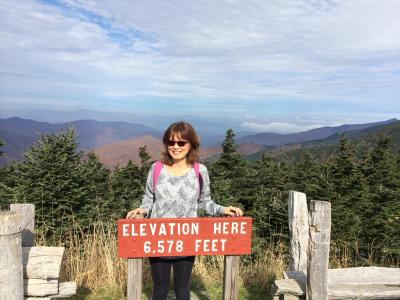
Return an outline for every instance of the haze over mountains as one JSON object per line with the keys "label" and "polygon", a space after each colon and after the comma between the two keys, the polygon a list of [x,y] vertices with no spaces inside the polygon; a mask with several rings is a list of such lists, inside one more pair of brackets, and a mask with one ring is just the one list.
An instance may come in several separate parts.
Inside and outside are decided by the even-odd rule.
{"label": "haze over mountains", "polygon": [[[5,119],[0,119],[0,139],[4,141],[5,145],[1,150],[6,153],[0,160],[1,165],[13,160],[18,160],[22,158],[22,153],[37,140],[40,134],[56,133],[69,127],[75,127],[80,150],[93,151],[106,166],[111,168],[118,165],[123,166],[130,160],[139,162],[138,153],[139,147],[147,145],[147,149],[154,159],[158,158],[162,147],[161,138],[162,132],[149,126],[138,123],[132,123],[117,121],[78,120],[74,121],[54,124],[46,122],[42,122],[16,117]],[[323,127],[293,134],[283,134],[269,133],[249,134],[237,137],[238,152],[245,155],[249,155],[261,151],[267,146],[272,146],[298,143],[326,138],[332,135],[347,131],[351,131],[381,126],[397,121],[392,119],[382,122],[363,124],[345,125],[334,127]],[[196,128],[205,146],[201,149],[201,159],[207,159],[222,152],[221,144],[225,136],[219,133],[214,135],[209,134],[211,141],[204,138],[203,132],[208,130],[213,124],[206,124],[202,128],[201,124],[197,124]],[[226,127],[224,131],[230,128]]]}

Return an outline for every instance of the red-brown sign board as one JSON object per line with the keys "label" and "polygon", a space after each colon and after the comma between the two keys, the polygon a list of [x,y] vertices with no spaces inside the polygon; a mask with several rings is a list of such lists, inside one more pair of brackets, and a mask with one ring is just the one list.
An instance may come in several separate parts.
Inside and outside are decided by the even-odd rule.
{"label": "red-brown sign board", "polygon": [[248,217],[223,217],[213,218],[209,217],[207,218],[175,218],[141,219],[122,219],[118,220],[118,256],[122,258],[154,257],[169,256],[215,255],[230,255],[251,254],[251,242],[252,218]]}

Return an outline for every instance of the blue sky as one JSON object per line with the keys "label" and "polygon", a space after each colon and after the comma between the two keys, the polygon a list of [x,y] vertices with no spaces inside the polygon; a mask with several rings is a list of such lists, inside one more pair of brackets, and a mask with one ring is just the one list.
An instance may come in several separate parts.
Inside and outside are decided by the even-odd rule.
{"label": "blue sky", "polygon": [[66,110],[85,109],[168,115],[193,115],[240,119],[242,130],[294,132],[327,125],[338,125],[346,123],[363,123],[400,117],[400,0],[340,0],[277,0],[263,1],[237,0],[167,1],[163,0],[143,1],[80,1],[76,0],[56,1],[20,1],[2,0],[0,4],[0,107],[8,112],[41,108]]}

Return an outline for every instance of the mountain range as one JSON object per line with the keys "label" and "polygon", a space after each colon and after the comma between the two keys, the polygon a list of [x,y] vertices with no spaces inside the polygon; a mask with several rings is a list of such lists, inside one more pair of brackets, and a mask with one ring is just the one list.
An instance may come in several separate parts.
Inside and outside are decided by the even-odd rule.
{"label": "mountain range", "polygon": [[[20,160],[24,151],[37,140],[41,134],[56,133],[71,126],[76,129],[77,141],[79,145],[78,150],[93,151],[107,167],[124,166],[130,160],[138,163],[138,148],[146,145],[149,152],[154,159],[158,158],[162,148],[161,137],[163,133],[144,124],[114,121],[79,120],[70,122],[56,123],[41,122],[17,117],[13,117],[5,119],[0,119],[0,138],[6,145],[1,149],[6,155],[0,158],[0,164],[6,164],[13,160]],[[349,132],[376,128],[396,122],[395,118],[385,121],[376,123],[345,125],[333,127],[323,127],[293,134],[281,134],[271,133],[247,134],[236,139],[238,146],[238,152],[244,155],[257,155],[272,146],[280,146],[290,144],[306,143],[310,141],[316,141],[340,134],[344,132]],[[222,134],[217,134],[212,137],[213,142],[201,140],[204,146],[200,151],[202,160],[217,156],[222,150],[221,144],[224,138]],[[207,124],[202,127],[199,123],[196,127],[201,138],[202,133],[214,125]]]}
{"label": "mountain range", "polygon": [[282,145],[268,146],[263,149],[248,156],[249,159],[254,160],[260,159],[265,153],[279,161],[293,162],[299,160],[306,152],[310,154],[313,159],[321,162],[325,161],[339,149],[338,143],[345,138],[350,139],[353,146],[355,156],[361,159],[365,157],[372,148],[376,145],[378,140],[385,137],[390,139],[389,147],[389,151],[394,154],[400,153],[400,121],[396,121],[392,122],[389,122],[370,127],[357,129],[349,131],[337,132],[325,138],[312,140],[299,143],[294,143]]}

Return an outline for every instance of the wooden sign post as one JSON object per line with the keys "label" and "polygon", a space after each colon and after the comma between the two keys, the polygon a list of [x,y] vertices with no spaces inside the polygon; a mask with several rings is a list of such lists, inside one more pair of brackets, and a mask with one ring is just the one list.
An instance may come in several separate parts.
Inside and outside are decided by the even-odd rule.
{"label": "wooden sign post", "polygon": [[[224,299],[237,299],[237,282],[239,263],[239,255],[251,253],[251,241],[252,221],[250,217],[227,217],[210,218],[179,218],[143,219],[118,219],[118,257],[123,258],[128,258],[128,265],[133,263],[132,259],[147,257],[176,256],[217,255],[225,255],[224,294]],[[130,268],[139,274],[128,274],[128,300],[140,299],[141,295],[137,292],[138,288],[131,285],[140,285],[141,292],[141,268]],[[135,284],[130,278],[140,278]]]}

